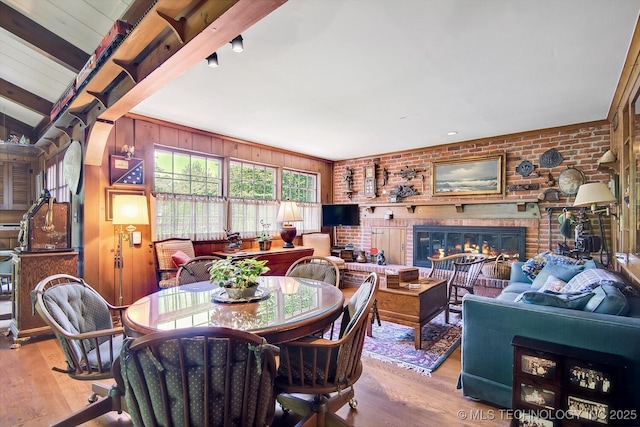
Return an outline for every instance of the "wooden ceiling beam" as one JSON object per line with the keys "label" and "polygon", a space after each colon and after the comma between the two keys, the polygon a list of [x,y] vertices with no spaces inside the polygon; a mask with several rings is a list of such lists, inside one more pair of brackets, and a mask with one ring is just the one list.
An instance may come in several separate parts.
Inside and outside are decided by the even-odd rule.
{"label": "wooden ceiling beam", "polygon": [[28,18],[4,3],[0,2],[0,26],[28,43],[34,48],[39,51],[44,55],[68,69],[76,73],[85,65],[90,55],[64,39]]}
{"label": "wooden ceiling beam", "polygon": [[43,98],[9,82],[1,78],[0,79],[0,96],[4,97],[32,111],[47,117],[50,115],[53,103]]}

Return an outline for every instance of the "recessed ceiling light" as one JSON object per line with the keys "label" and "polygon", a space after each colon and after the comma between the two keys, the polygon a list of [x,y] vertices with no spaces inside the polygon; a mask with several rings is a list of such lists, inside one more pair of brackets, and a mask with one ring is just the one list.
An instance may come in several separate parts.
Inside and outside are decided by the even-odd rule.
{"label": "recessed ceiling light", "polygon": [[452,136],[457,134],[459,132],[455,131],[451,131],[447,133],[448,136]]}

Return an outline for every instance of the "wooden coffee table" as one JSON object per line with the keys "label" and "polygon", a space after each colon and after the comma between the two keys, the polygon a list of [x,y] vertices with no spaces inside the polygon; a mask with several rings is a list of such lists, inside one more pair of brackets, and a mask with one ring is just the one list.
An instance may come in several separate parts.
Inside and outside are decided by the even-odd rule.
{"label": "wooden coffee table", "polygon": [[[421,289],[408,289],[407,284],[401,284],[399,288],[390,288],[382,287],[378,289],[376,296],[377,311],[380,319],[412,327],[415,329],[415,349],[421,349],[421,328],[440,313],[445,311],[445,322],[449,323],[449,307],[447,297],[447,285],[446,280],[436,279],[420,279]],[[371,324],[368,329],[368,335],[372,337],[372,329]]]}

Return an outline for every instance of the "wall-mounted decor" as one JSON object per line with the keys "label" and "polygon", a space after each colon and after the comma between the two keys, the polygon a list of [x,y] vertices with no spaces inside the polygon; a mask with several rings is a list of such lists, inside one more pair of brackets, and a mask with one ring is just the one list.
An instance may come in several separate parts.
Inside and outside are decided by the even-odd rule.
{"label": "wall-mounted decor", "polygon": [[563,172],[561,172],[558,178],[558,185],[561,192],[568,196],[573,196],[577,194],[579,188],[585,181],[584,174],[580,170],[575,168],[569,165]]}
{"label": "wall-mounted decor", "polygon": [[144,161],[141,159],[124,156],[112,155],[110,157],[110,185],[121,184],[125,184],[144,185]]}
{"label": "wall-mounted decor", "polygon": [[535,168],[535,166],[530,162],[526,160],[523,160],[516,168],[516,172],[523,176],[523,177],[528,176],[532,173]]}
{"label": "wall-mounted decor", "polygon": [[404,166],[400,171],[394,174],[400,176],[408,181],[412,180],[418,173],[426,171],[423,169],[418,169],[414,168],[410,169],[409,168],[408,166]]}
{"label": "wall-mounted decor", "polygon": [[540,165],[547,168],[552,168],[561,164],[564,159],[562,155],[558,151],[554,149],[550,149],[543,153],[540,157]]}
{"label": "wall-mounted decor", "polygon": [[81,181],[80,181],[83,163],[82,158],[82,147],[79,141],[76,140],[71,142],[65,153],[63,160],[63,174],[66,182],[68,183],[70,191],[74,194],[79,194],[80,186]]}
{"label": "wall-mounted decor", "polygon": [[504,153],[492,156],[465,158],[455,160],[439,161],[432,162],[431,179],[431,190],[432,196],[460,196],[504,194],[504,170],[505,166]]}
{"label": "wall-mounted decor", "polygon": [[365,166],[364,171],[364,191],[365,197],[370,198],[375,198],[377,195],[377,189],[376,170],[377,166],[374,162],[370,164]]}
{"label": "wall-mounted decor", "polygon": [[145,195],[145,189],[128,189],[110,188],[106,188],[105,201],[105,216],[107,221],[112,221],[113,217],[113,200],[116,195]]}

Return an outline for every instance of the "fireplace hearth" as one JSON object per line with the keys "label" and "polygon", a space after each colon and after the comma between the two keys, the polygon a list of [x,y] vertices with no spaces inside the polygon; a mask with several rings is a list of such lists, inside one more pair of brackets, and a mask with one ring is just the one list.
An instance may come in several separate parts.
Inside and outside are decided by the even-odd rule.
{"label": "fireplace hearth", "polygon": [[525,259],[525,235],[526,227],[439,226],[426,225],[415,225],[413,229],[413,265],[420,267],[431,267],[431,263],[428,258],[437,258],[462,253],[482,253],[494,257],[502,254],[506,260],[515,261]]}

